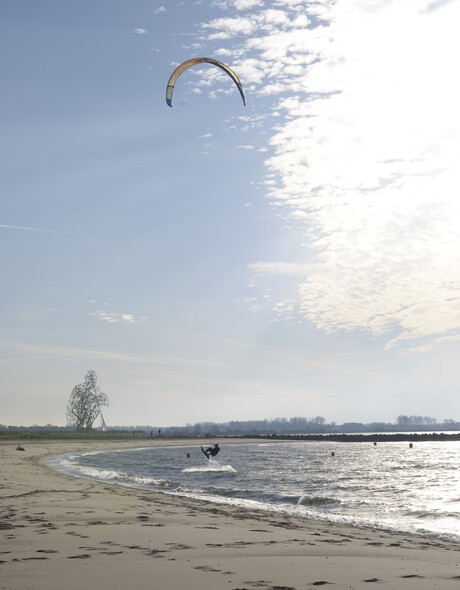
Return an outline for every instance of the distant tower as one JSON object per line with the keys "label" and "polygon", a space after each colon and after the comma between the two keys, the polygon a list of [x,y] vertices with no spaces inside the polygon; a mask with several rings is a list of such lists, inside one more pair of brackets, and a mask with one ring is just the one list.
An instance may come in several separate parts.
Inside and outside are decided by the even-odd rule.
{"label": "distant tower", "polygon": [[105,432],[107,431],[107,427],[102,413],[101,411],[100,416],[100,431]]}

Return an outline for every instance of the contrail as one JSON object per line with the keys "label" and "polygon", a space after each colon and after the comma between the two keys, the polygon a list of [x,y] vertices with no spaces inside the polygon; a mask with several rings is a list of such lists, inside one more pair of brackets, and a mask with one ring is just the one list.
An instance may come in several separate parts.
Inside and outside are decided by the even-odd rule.
{"label": "contrail", "polygon": [[14,229],[39,232],[50,233],[65,235],[69,235],[73,236],[82,235],[80,234],[76,234],[62,231],[52,230],[43,229],[20,226],[10,225],[0,224],[0,228]]}

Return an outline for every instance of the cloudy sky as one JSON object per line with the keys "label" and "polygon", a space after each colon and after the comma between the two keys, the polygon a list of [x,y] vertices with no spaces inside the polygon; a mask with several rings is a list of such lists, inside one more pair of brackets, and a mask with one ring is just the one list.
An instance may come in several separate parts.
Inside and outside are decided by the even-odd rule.
{"label": "cloudy sky", "polygon": [[[0,424],[63,424],[70,391],[93,368],[111,403],[104,413],[107,424],[177,425],[196,422],[321,415],[328,421],[394,421],[400,413],[460,419],[460,86],[458,82],[460,0],[198,0],[103,0],[79,2],[64,0],[3,0],[0,5],[1,92],[0,97],[0,318]],[[172,109],[165,104],[165,86],[174,67],[189,57],[210,56],[225,62],[238,73],[246,91],[247,107],[229,77],[211,64],[186,71],[176,85]]]}

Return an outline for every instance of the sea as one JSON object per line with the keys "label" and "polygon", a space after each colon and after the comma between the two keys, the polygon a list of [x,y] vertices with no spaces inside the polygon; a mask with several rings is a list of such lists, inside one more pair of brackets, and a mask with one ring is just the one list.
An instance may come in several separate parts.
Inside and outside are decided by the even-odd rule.
{"label": "sea", "polygon": [[427,536],[456,542],[460,541],[460,442],[416,442],[411,449],[408,442],[380,442],[376,445],[365,442],[333,443],[329,441],[238,444],[227,444],[223,441],[220,453],[208,461],[198,445],[154,447],[114,451],[71,453],[52,458],[52,467],[74,476],[161,493],[200,499],[217,504],[231,504],[239,507],[355,526]]}

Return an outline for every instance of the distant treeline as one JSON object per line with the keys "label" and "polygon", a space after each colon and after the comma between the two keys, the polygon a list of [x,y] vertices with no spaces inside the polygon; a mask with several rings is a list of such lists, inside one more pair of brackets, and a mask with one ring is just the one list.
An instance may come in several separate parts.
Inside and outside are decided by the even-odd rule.
{"label": "distant treeline", "polygon": [[352,422],[337,424],[335,422],[327,423],[324,417],[318,416],[313,418],[302,417],[280,418],[261,420],[233,421],[224,423],[204,422],[183,426],[157,427],[138,427],[157,434],[160,429],[162,435],[172,436],[176,435],[187,436],[206,436],[210,435],[231,436],[261,435],[266,436],[279,435],[323,434],[346,433],[387,433],[422,431],[455,431],[460,430],[460,422],[450,419],[446,419],[440,422],[434,418],[418,416],[398,416],[395,423],[374,422],[367,424]]}
{"label": "distant treeline", "polygon": [[[366,424],[355,422],[349,422],[341,424],[329,423],[321,416],[311,418],[303,417],[279,418],[260,420],[234,421],[219,423],[206,421],[184,426],[154,426],[150,425],[122,426],[109,426],[109,431],[113,433],[122,431],[143,433],[153,436],[263,436],[317,434],[376,433],[452,431],[460,431],[460,422],[450,419],[439,421],[435,418],[415,415],[411,416],[399,415],[394,423],[374,422]],[[62,427],[49,424],[42,426],[35,425],[27,427],[0,425],[0,431],[39,432],[65,431],[70,433],[76,429],[70,426]]]}

